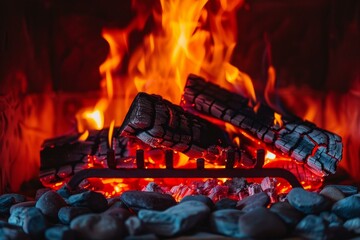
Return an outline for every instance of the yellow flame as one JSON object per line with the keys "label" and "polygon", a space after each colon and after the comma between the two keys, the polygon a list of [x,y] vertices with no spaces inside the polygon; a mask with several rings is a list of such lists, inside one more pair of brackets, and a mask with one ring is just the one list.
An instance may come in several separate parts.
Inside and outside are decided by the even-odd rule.
{"label": "yellow flame", "polygon": [[274,125],[279,125],[281,127],[283,124],[282,118],[281,114],[279,114],[275,112],[274,113]]}
{"label": "yellow flame", "polygon": [[94,109],[96,110],[90,111],[84,111],[82,115],[85,119],[87,119],[89,125],[87,125],[91,127],[90,128],[98,130],[102,129],[104,125],[104,116],[102,111],[98,110]]}
{"label": "yellow flame", "polygon": [[79,136],[78,140],[81,141],[86,141],[89,135],[89,131],[88,130],[84,130],[86,131],[84,132]]}
{"label": "yellow flame", "polygon": [[108,135],[108,144],[111,149],[113,146],[113,142],[112,140],[113,136],[113,132],[114,128],[115,120],[112,120],[110,124]]}

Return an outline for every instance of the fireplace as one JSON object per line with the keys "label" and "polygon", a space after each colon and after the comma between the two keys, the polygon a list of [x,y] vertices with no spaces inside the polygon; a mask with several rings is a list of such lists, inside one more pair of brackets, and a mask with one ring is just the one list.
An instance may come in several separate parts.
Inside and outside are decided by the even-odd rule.
{"label": "fireplace", "polygon": [[[185,195],[179,186],[188,186],[197,181],[220,189],[213,197],[218,200],[225,182],[238,175],[245,176],[256,185],[274,180],[266,177],[276,177],[280,196],[299,186],[316,192],[324,183],[359,185],[360,140],[359,136],[359,47],[358,4],[355,0],[344,3],[337,1],[240,1],[119,1],[107,0],[71,3],[60,1],[19,1],[2,3],[1,44],[2,48],[0,81],[0,150],[1,156],[0,193],[36,190],[35,182],[51,189],[72,191],[88,189],[101,192],[109,198],[138,187],[145,188],[152,183],[160,184],[150,175],[161,176],[163,186],[178,188],[174,194],[179,202]],[[179,132],[173,133],[171,139],[156,141],[167,136],[152,125],[143,131],[144,117],[150,110],[143,106],[143,101],[156,105],[153,122],[164,115],[168,118],[179,117]],[[182,133],[186,124],[201,126],[199,133],[191,132],[191,142]],[[287,129],[289,134],[294,132],[298,125],[308,129],[298,133],[300,140],[286,137],[279,131]],[[302,140],[314,145],[307,154],[301,156]],[[277,142],[268,139],[269,129],[277,135]],[[128,172],[121,172],[118,168],[134,168],[134,177]],[[221,179],[221,183],[210,185],[209,177]],[[321,149],[327,152],[335,151],[324,160]],[[165,128],[171,125],[170,121],[157,125]],[[317,134],[323,134],[327,140],[317,139]],[[210,94],[205,89],[213,89]],[[252,118],[257,120],[247,124]]]}

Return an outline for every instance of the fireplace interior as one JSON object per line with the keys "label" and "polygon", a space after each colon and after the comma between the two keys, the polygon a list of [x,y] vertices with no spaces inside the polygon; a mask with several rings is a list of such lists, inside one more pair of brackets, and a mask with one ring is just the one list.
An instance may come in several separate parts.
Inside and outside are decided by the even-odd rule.
{"label": "fireplace interior", "polygon": [[299,237],[314,239],[349,239],[360,235],[360,199],[358,191],[360,184],[360,58],[360,4],[356,1],[310,1],[220,0],[74,1],[3,1],[0,5],[0,50],[0,239],[189,239],[276,238]]}

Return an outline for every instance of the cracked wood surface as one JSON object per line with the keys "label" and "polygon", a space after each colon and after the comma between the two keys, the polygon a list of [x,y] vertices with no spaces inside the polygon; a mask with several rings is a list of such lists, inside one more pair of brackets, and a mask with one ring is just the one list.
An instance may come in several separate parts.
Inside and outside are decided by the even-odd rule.
{"label": "cracked wood surface", "polygon": [[248,106],[248,99],[227,90],[215,84],[206,81],[202,78],[194,75],[189,75],[185,88],[182,105],[185,109],[205,114],[232,124],[254,137],[262,141],[271,147],[302,163],[306,163],[311,168],[322,173],[335,173],[337,165],[342,157],[342,141],[340,136],[320,128],[312,123],[302,120],[296,117],[283,118],[283,125],[274,124],[274,111],[262,104],[257,112]]}
{"label": "cracked wood surface", "polygon": [[206,155],[213,154],[207,149],[215,147],[225,148],[231,146],[231,139],[225,131],[204,119],[185,111],[179,106],[173,104],[157,95],[151,95],[144,93],[139,93],[134,100],[121,127],[121,136],[135,136],[150,146],[155,147],[169,148],[183,153],[192,158],[204,157]]}

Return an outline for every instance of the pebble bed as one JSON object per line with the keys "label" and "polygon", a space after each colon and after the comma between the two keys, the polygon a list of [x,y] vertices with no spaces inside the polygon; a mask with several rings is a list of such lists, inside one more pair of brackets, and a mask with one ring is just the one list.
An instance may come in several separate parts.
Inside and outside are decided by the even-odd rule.
{"label": "pebble bed", "polygon": [[182,236],[193,236],[200,232],[208,234],[206,239],[354,239],[360,239],[360,195],[356,187],[340,185],[330,185],[323,188],[319,193],[307,191],[301,188],[294,188],[281,201],[271,204],[271,200],[266,192],[259,192],[238,201],[227,198],[223,198],[215,203],[208,197],[203,195],[196,195],[186,196],[179,203],[170,195],[157,192],[135,191],[126,191],[119,197],[107,199],[101,194],[93,191],[87,191],[71,195],[65,191],[39,190],[34,201],[20,194],[5,194],[0,196],[0,240],[11,240],[37,239],[58,240],[87,239],[91,240],[144,239],[170,239]]}

